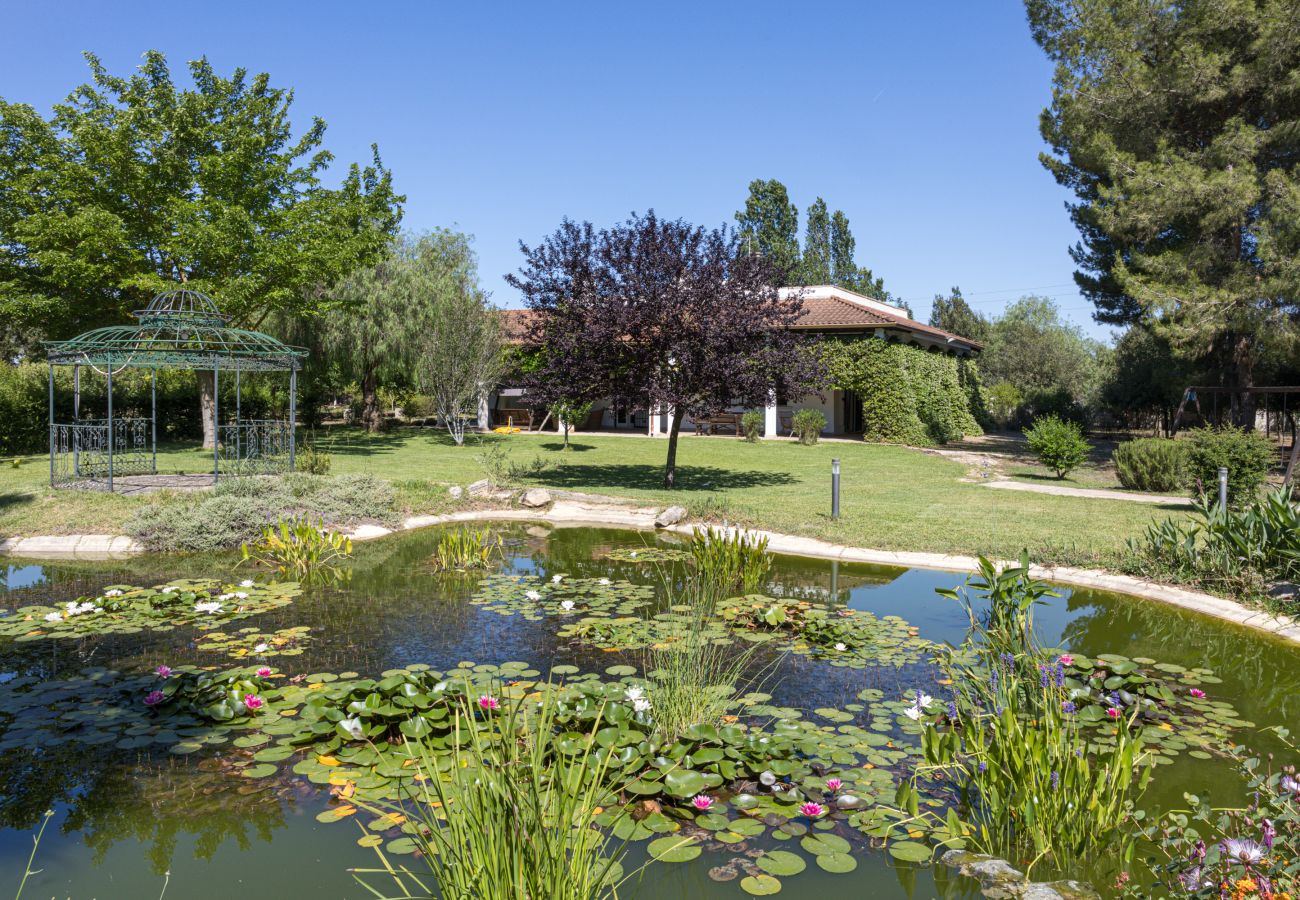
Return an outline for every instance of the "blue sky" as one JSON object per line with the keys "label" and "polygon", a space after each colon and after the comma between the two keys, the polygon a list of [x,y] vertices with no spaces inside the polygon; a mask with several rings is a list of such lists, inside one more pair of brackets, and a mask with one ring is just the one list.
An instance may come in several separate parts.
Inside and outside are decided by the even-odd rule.
{"label": "blue sky", "polygon": [[1038,163],[1037,114],[1050,98],[1051,67],[1030,39],[1020,2],[694,3],[313,3],[94,3],[10,4],[0,34],[0,96],[45,110],[87,77],[80,51],[93,50],[116,74],[129,72],[145,49],[161,48],[176,68],[204,53],[223,73],[242,65],[296,91],[295,123],[319,114],[328,123],[327,144],[342,163],[364,159],[375,141],[408,199],[405,227],[453,226],[475,235],[484,284],[502,307],[519,302],[502,277],[519,265],[518,240],[535,242],[567,216],[607,224],[646,208],[708,225],[731,221],[752,178],[780,178],[802,210],[819,195],[849,215],[860,258],[924,319],[932,296],[957,284],[980,310],[993,314],[1024,292],[1056,297],[1067,317],[1103,339],[1110,330],[1091,323],[1091,307],[1073,289],[1068,248],[1077,238],[1062,206],[1068,198]]}

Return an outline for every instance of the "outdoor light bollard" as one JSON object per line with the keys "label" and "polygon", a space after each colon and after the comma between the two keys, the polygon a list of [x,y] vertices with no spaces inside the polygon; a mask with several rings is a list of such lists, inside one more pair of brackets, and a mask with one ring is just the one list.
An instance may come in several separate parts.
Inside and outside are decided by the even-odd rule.
{"label": "outdoor light bollard", "polygon": [[1226,511],[1228,499],[1228,468],[1224,466],[1220,466],[1218,472],[1219,494],[1219,505],[1221,511]]}
{"label": "outdoor light bollard", "polygon": [[832,505],[831,518],[838,521],[840,514],[840,461],[837,457],[831,460],[832,466]]}

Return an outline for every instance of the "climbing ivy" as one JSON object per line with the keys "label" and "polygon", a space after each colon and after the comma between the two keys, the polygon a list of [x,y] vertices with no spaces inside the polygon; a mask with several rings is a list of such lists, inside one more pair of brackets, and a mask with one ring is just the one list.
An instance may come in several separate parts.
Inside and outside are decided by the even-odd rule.
{"label": "climbing ivy", "polygon": [[981,433],[980,419],[984,417],[984,405],[978,377],[971,361],[883,340],[861,339],[849,341],[826,341],[820,349],[834,387],[855,392],[862,398],[864,435],[867,440],[925,446],[960,439],[963,435]]}

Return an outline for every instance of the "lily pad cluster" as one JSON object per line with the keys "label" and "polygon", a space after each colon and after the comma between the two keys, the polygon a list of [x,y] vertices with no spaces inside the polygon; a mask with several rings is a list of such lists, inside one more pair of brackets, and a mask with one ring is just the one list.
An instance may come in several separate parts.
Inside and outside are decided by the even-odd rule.
{"label": "lily pad cluster", "polygon": [[868,612],[846,608],[833,608],[817,601],[773,598],[758,594],[730,599],[719,605],[718,614],[723,622],[745,639],[752,641],[781,641],[782,648],[792,652],[821,658],[833,665],[858,668],[871,665],[900,666],[920,662],[933,645],[919,636],[919,630],[899,616],[878,617]]}
{"label": "lily pad cluster", "polygon": [[608,616],[628,616],[653,605],[655,597],[653,587],[605,578],[569,578],[560,574],[547,579],[535,576],[509,575],[493,575],[484,579],[470,599],[471,603],[502,615],[518,615],[531,621],[538,621],[549,615],[579,615],[597,613]]}
{"label": "lily pad cluster", "polygon": [[688,550],[659,547],[653,547],[631,548],[625,547],[611,550],[603,554],[603,559],[623,563],[646,564],[656,564],[680,562],[692,559],[692,554]]}
{"label": "lily pad cluster", "polygon": [[201,628],[213,628],[224,622],[250,617],[291,603],[301,592],[297,582],[258,583],[248,580],[233,584],[215,580],[178,580],[154,587],[110,586],[94,597],[84,597],[58,605],[33,605],[0,610],[0,636],[9,636],[20,642],[52,638],[74,638],[103,634],[131,634],[146,631],[168,631],[177,627],[191,625]]}
{"label": "lily pad cluster", "polygon": [[312,639],[310,626],[297,626],[277,630],[273,632],[264,632],[254,627],[242,628],[230,633],[216,631],[203,633],[196,645],[197,650],[219,652],[237,660],[301,655]]}

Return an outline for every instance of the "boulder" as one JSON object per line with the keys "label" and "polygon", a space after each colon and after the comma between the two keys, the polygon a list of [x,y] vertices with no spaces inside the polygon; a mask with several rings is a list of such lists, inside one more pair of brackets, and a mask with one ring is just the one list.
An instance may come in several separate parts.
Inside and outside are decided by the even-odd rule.
{"label": "boulder", "polygon": [[678,523],[685,519],[687,515],[687,511],[684,507],[675,505],[667,508],[660,512],[655,518],[654,523],[657,528],[664,528]]}
{"label": "boulder", "polygon": [[552,502],[552,496],[548,490],[540,488],[534,488],[526,491],[521,496],[520,501],[523,506],[531,508],[538,508],[546,506]]}
{"label": "boulder", "polygon": [[448,490],[449,495],[453,500],[458,500],[464,495],[464,489],[458,485],[453,485]]}

